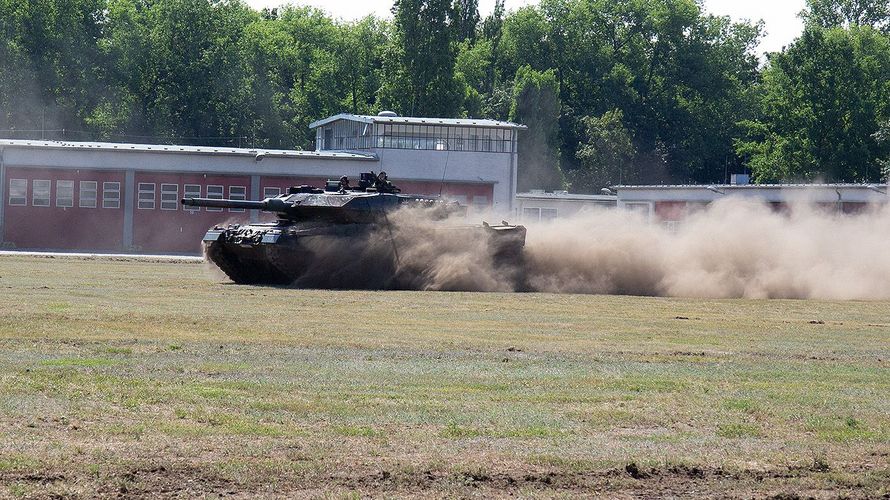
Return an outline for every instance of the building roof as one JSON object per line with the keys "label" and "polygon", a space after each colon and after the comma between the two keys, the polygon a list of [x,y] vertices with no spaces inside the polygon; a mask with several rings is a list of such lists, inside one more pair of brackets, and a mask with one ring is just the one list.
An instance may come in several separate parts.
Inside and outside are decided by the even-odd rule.
{"label": "building roof", "polygon": [[747,198],[758,198],[772,203],[799,202],[822,203],[849,202],[874,202],[885,203],[890,202],[886,184],[863,184],[837,183],[835,184],[758,184],[736,185],[678,185],[616,186],[619,202],[627,203],[632,202],[710,202],[724,196]]}
{"label": "building roof", "polygon": [[320,120],[316,121],[310,124],[308,128],[312,129],[340,120],[355,121],[365,123],[399,124],[422,125],[457,126],[466,126],[509,129],[527,129],[527,126],[511,122],[500,121],[484,119],[471,119],[434,118],[391,116],[367,115],[358,115],[347,113],[342,113]]}
{"label": "building roof", "polygon": [[346,159],[364,159],[375,160],[376,156],[372,154],[325,151],[307,151],[252,148],[240,148],[201,146],[164,145],[93,142],[0,139],[0,147],[14,147],[104,151],[124,151],[139,152],[239,156],[256,157],[259,153],[264,157],[295,158]]}
{"label": "building roof", "polygon": [[887,190],[888,184],[835,183],[831,184],[824,183],[814,184],[796,183],[798,184],[714,184],[710,185],[698,184],[676,185],[621,185],[613,186],[613,189],[622,190],[685,190],[692,189],[711,190],[716,189],[723,190],[784,189],[833,189],[837,188],[852,189],[867,189],[872,190],[876,189]]}
{"label": "building roof", "polygon": [[599,201],[616,202],[617,196],[613,195],[601,195],[581,194],[569,193],[565,191],[546,192],[540,191],[532,191],[528,192],[515,194],[517,199],[542,200],[542,199],[553,200],[576,201]]}

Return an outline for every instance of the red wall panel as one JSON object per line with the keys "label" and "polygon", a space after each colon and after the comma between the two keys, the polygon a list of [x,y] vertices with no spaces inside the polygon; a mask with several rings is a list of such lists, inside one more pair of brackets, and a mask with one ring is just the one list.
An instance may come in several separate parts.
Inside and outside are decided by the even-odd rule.
{"label": "red wall panel", "polygon": [[395,184],[400,187],[403,193],[437,196],[441,193],[443,197],[452,196],[466,196],[468,203],[473,203],[473,196],[485,196],[488,200],[488,205],[491,205],[493,198],[493,185],[489,184],[476,184],[452,182],[447,182],[443,185],[441,182],[433,181],[406,181],[396,181]]}
{"label": "red wall panel", "polygon": [[[250,176],[223,176],[211,174],[190,174],[137,172],[133,188],[134,210],[133,224],[134,244],[137,251],[157,253],[201,253],[201,239],[209,228],[217,224],[236,223],[243,223],[248,220],[249,212],[233,212],[227,209],[222,211],[209,211],[205,208],[185,210],[177,200],[183,197],[185,184],[201,185],[201,197],[207,197],[207,185],[223,186],[223,197],[228,199],[230,186],[240,186],[245,188],[246,198],[250,199]],[[161,209],[161,184],[174,184],[178,186],[176,210]],[[139,183],[154,183],[154,209],[139,209]]]}
{"label": "red wall panel", "polygon": [[[4,226],[3,241],[23,249],[53,249],[95,251],[123,251],[123,225],[124,215],[122,194],[120,208],[102,208],[102,182],[119,182],[123,191],[124,173],[117,171],[101,171],[78,169],[46,169],[9,167],[5,173]],[[9,188],[11,179],[24,179],[28,180],[27,206],[9,206]],[[79,181],[97,181],[97,208],[79,208]],[[73,207],[63,208],[56,206],[57,180],[74,180],[74,194]],[[50,207],[33,206],[33,180],[51,180]]]}

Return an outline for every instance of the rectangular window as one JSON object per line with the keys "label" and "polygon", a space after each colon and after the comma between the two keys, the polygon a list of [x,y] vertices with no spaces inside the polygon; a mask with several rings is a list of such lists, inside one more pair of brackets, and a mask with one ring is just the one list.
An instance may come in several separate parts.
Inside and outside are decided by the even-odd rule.
{"label": "rectangular window", "polygon": [[65,208],[70,208],[74,206],[74,180],[56,180],[56,207]]}
{"label": "rectangular window", "polygon": [[[192,198],[201,198],[201,186],[193,184],[185,184],[183,192],[183,198],[187,199]],[[191,212],[195,212],[200,210],[200,207],[185,206],[184,210]]]}
{"label": "rectangular window", "polygon": [[632,212],[637,213],[644,216],[648,218],[650,211],[650,204],[647,202],[628,202],[624,204],[624,208]]}
{"label": "rectangular window", "polygon": [[558,210],[553,208],[541,208],[540,217],[541,221],[551,221],[557,219],[558,215]]}
{"label": "rectangular window", "polygon": [[156,198],[155,192],[156,186],[154,183],[138,183],[138,203],[137,205],[138,209],[151,210],[155,208]]}
{"label": "rectangular window", "polygon": [[[246,187],[242,186],[229,186],[229,199],[234,200],[246,200]],[[232,212],[244,212],[244,209],[230,208],[229,211]]]}
{"label": "rectangular window", "polygon": [[120,182],[103,182],[103,199],[102,206],[103,208],[116,209],[120,208]]}
{"label": "rectangular window", "polygon": [[160,206],[161,210],[178,210],[178,184],[161,184],[161,202]]}
{"label": "rectangular window", "polygon": [[281,193],[281,189],[278,187],[265,187],[263,197],[266,198],[271,198],[279,196]]}
{"label": "rectangular window", "polygon": [[322,149],[327,150],[333,149],[333,128],[324,128],[324,141]]}
{"label": "rectangular window", "polygon": [[473,196],[473,203],[474,207],[478,209],[482,208],[483,209],[488,207],[488,200],[487,196]]}
{"label": "rectangular window", "polygon": [[84,208],[97,208],[97,181],[80,181],[79,186],[79,207]]}
{"label": "rectangular window", "polygon": [[536,222],[540,220],[540,208],[523,208],[522,214],[522,218],[523,222]]}
{"label": "rectangular window", "polygon": [[[207,185],[207,198],[212,199],[223,199],[224,187],[220,185]],[[220,208],[207,207],[206,210],[209,212],[220,212],[224,209]]]}
{"label": "rectangular window", "polygon": [[49,180],[34,180],[33,183],[32,202],[32,206],[39,207],[50,207],[51,181]]}
{"label": "rectangular window", "polygon": [[27,179],[10,179],[9,205],[14,206],[27,206]]}

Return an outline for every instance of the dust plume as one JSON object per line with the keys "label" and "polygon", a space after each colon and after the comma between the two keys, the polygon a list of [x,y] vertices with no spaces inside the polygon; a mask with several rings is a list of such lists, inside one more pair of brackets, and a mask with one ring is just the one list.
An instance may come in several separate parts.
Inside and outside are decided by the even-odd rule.
{"label": "dust plume", "polygon": [[427,210],[405,209],[389,215],[385,224],[372,225],[370,231],[356,235],[301,239],[312,260],[291,285],[302,288],[516,291],[722,298],[890,299],[890,206],[854,215],[838,214],[800,201],[781,214],[762,201],[725,198],[689,216],[675,228],[648,221],[630,210],[603,209],[585,212],[573,218],[529,225],[524,250],[518,255],[503,255],[493,243],[492,232],[479,226],[469,226],[463,218],[443,221],[430,217]]}
{"label": "dust plume", "polygon": [[575,218],[529,228],[526,250],[527,288],[534,291],[724,298],[890,299],[890,207],[856,215],[833,214],[805,203],[794,204],[790,213],[779,213],[763,202],[726,198],[689,217],[674,230],[621,210],[590,212]]}
{"label": "dust plume", "polygon": [[449,220],[433,220],[424,213],[409,209],[397,212],[389,217],[392,230],[392,244],[397,254],[397,266],[400,285],[405,288],[427,290],[513,291],[517,288],[512,276],[516,269],[500,265],[487,234],[481,227],[469,227],[462,217],[453,217]]}
{"label": "dust plume", "polygon": [[369,232],[346,236],[315,238],[304,238],[300,243],[311,257],[311,262],[291,284],[298,288],[372,289],[393,289],[466,291],[513,291],[515,280],[510,278],[511,269],[504,270],[495,260],[492,249],[481,227],[469,227],[464,220],[439,220],[424,209],[406,209],[390,214],[385,223],[372,226]]}

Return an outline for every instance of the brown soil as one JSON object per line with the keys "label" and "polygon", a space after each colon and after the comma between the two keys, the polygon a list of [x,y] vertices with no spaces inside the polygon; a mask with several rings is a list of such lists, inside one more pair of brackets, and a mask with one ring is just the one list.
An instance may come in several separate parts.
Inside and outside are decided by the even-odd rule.
{"label": "brown soil", "polygon": [[647,468],[630,462],[625,467],[598,471],[570,472],[542,469],[519,470],[485,473],[418,470],[410,472],[381,470],[346,470],[293,480],[258,475],[232,480],[202,467],[157,465],[106,473],[100,478],[63,474],[50,471],[0,474],[0,487],[7,493],[17,484],[27,498],[131,498],[260,497],[269,498],[328,497],[353,492],[365,497],[505,497],[510,496],[644,498],[758,498],[781,499],[810,498],[890,498],[886,486],[861,484],[843,485],[824,476],[829,472],[816,464],[811,467],[759,472],[752,471],[730,472],[719,469],[678,466],[666,468]]}

